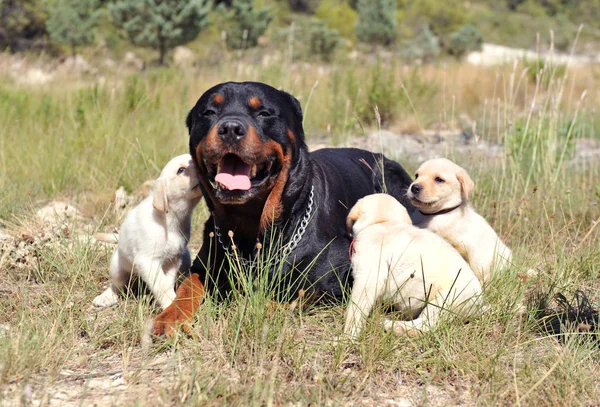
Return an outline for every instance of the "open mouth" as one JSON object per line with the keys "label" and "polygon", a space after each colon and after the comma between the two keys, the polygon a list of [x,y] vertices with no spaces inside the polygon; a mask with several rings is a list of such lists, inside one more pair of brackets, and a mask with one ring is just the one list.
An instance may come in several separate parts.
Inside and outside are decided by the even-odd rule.
{"label": "open mouth", "polygon": [[206,167],[208,171],[208,178],[213,188],[218,189],[232,191],[236,190],[247,191],[254,187],[259,187],[269,178],[275,174],[275,169],[274,167],[275,157],[269,158],[262,163],[256,164],[248,164],[235,154],[226,154],[219,162],[212,164],[205,162]]}

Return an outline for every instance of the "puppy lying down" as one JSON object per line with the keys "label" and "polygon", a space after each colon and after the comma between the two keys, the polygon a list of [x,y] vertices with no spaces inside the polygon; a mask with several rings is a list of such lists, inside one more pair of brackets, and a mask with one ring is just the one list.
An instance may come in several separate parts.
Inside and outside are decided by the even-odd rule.
{"label": "puppy lying down", "polygon": [[179,270],[187,270],[190,266],[190,257],[187,245],[190,235],[192,212],[202,196],[191,155],[183,154],[170,160],[164,168],[156,182],[152,193],[128,213],[118,235],[106,233],[95,234],[96,239],[107,242],[119,243],[111,258],[110,265],[111,286],[93,300],[93,304],[99,307],[111,306],[117,303],[120,291],[128,284],[132,273],[137,274],[148,286],[158,303],[163,309],[170,305],[175,297],[174,286]]}
{"label": "puppy lying down", "polygon": [[430,230],[441,236],[453,245],[467,261],[482,283],[489,281],[493,271],[505,269],[511,264],[512,252],[500,239],[496,233],[483,217],[476,213],[468,202],[468,198],[474,189],[474,183],[464,169],[447,159],[433,159],[425,162],[418,168],[414,181],[409,188],[407,195],[413,205],[418,208],[421,216],[415,223],[419,226]]}
{"label": "puppy lying down", "polygon": [[352,257],[352,271],[354,279],[350,302],[347,311],[344,331],[352,339],[357,338],[364,326],[366,319],[378,301],[390,302],[411,320],[401,321],[385,320],[385,328],[400,333],[413,333],[429,329],[438,321],[442,310],[466,316],[477,313],[482,306],[481,285],[468,264],[452,246],[442,238],[430,231],[413,226],[405,207],[391,196],[384,194],[373,194],[360,199],[351,210],[347,218],[347,226],[354,236],[354,253]]}

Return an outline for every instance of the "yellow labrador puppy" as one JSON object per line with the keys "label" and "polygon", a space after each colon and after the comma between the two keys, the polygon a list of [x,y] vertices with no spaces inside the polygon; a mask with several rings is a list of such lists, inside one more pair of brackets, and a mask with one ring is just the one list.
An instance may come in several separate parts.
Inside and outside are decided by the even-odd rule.
{"label": "yellow labrador puppy", "polygon": [[475,212],[468,202],[468,198],[474,189],[474,183],[465,170],[448,159],[439,158],[426,161],[419,167],[415,176],[415,180],[408,189],[407,195],[413,205],[418,208],[421,216],[416,221],[417,225],[430,230],[441,236],[453,245],[462,255],[482,282],[490,281],[492,271],[504,269],[510,265],[512,254],[511,250],[502,242],[496,233],[484,218]]}
{"label": "yellow labrador puppy", "polygon": [[93,300],[94,305],[100,307],[112,306],[117,303],[120,291],[126,286],[130,279],[131,273],[137,274],[148,286],[158,303],[163,309],[170,305],[175,297],[174,285],[179,270],[190,268],[190,256],[187,246],[190,235],[192,212],[202,196],[191,155],[183,154],[170,160],[164,168],[156,182],[152,193],[128,213],[118,236],[114,234],[100,233],[95,235],[97,240],[119,244],[111,259],[110,266],[111,286]]}
{"label": "yellow labrador puppy", "polygon": [[409,334],[428,329],[438,321],[442,309],[461,315],[471,315],[480,311],[482,303],[481,284],[461,255],[444,239],[430,231],[413,226],[405,207],[391,196],[384,194],[373,194],[360,199],[351,210],[347,218],[347,226],[354,236],[352,260],[352,273],[354,280],[350,303],[347,310],[344,332],[353,340],[359,335],[376,301],[389,301],[408,318],[413,320],[403,321],[385,320],[385,329]]}

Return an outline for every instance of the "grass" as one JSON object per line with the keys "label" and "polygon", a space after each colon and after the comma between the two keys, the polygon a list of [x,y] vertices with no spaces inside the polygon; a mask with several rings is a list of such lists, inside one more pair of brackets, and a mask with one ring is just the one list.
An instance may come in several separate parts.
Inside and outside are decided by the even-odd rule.
{"label": "grass", "polygon": [[[74,83],[66,80],[34,88],[5,81],[0,84],[0,223],[18,239],[5,245],[0,260],[0,405],[39,403],[121,405],[386,405],[392,400],[420,405],[592,405],[597,402],[599,357],[595,344],[571,340],[562,345],[555,338],[540,335],[532,315],[517,316],[514,305],[536,293],[586,291],[597,305],[600,256],[597,222],[600,166],[595,162],[586,166],[571,163],[573,142],[592,133],[599,84],[593,70],[550,71],[536,85],[520,66],[485,70],[462,65],[413,68],[381,66],[376,70],[353,63],[303,69],[280,62],[258,67],[236,59],[219,66],[202,68],[202,74],[165,69],[108,77],[102,85],[89,79]],[[316,307],[306,310],[267,312],[268,289],[233,297],[225,304],[207,298],[197,315],[191,337],[180,336],[163,345],[142,345],[139,336],[156,310],[147,296],[129,296],[113,308],[99,311],[90,308],[91,301],[107,283],[110,248],[92,243],[76,222],[51,230],[35,218],[35,210],[50,199],[64,199],[80,207],[91,227],[105,230],[120,221],[111,208],[111,198],[118,185],[135,194],[144,180],[154,178],[167,159],[188,149],[183,119],[197,97],[210,86],[226,79],[258,79],[289,90],[303,101],[308,141],[340,143],[363,133],[353,113],[377,103],[390,128],[400,128],[410,121],[417,132],[425,128],[458,128],[458,116],[466,113],[476,124],[479,139],[505,144],[507,155],[498,160],[452,150],[449,155],[467,167],[477,185],[473,203],[515,252],[518,264],[484,288],[490,311],[464,324],[446,321],[429,333],[411,339],[382,333],[382,312],[377,310],[357,344],[334,340],[342,331],[344,312],[343,306]],[[201,205],[195,215],[190,252],[197,251],[206,209]],[[539,270],[539,277],[523,284],[517,274],[530,266]],[[397,157],[411,173],[418,164],[407,157]],[[15,260],[15,251],[26,251],[25,259]]]}

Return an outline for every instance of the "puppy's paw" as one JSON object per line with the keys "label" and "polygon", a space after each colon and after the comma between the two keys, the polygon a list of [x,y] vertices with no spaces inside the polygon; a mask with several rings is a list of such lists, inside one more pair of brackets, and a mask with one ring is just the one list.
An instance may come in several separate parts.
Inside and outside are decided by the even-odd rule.
{"label": "puppy's paw", "polygon": [[98,295],[92,302],[94,306],[99,307],[109,307],[117,304],[118,300],[118,296],[110,287],[105,290],[102,294]]}
{"label": "puppy's paw", "polygon": [[386,332],[392,332],[398,335],[402,335],[411,337],[418,336],[419,332],[419,329],[415,328],[413,324],[409,321],[398,321],[390,319],[384,319],[384,328]]}

